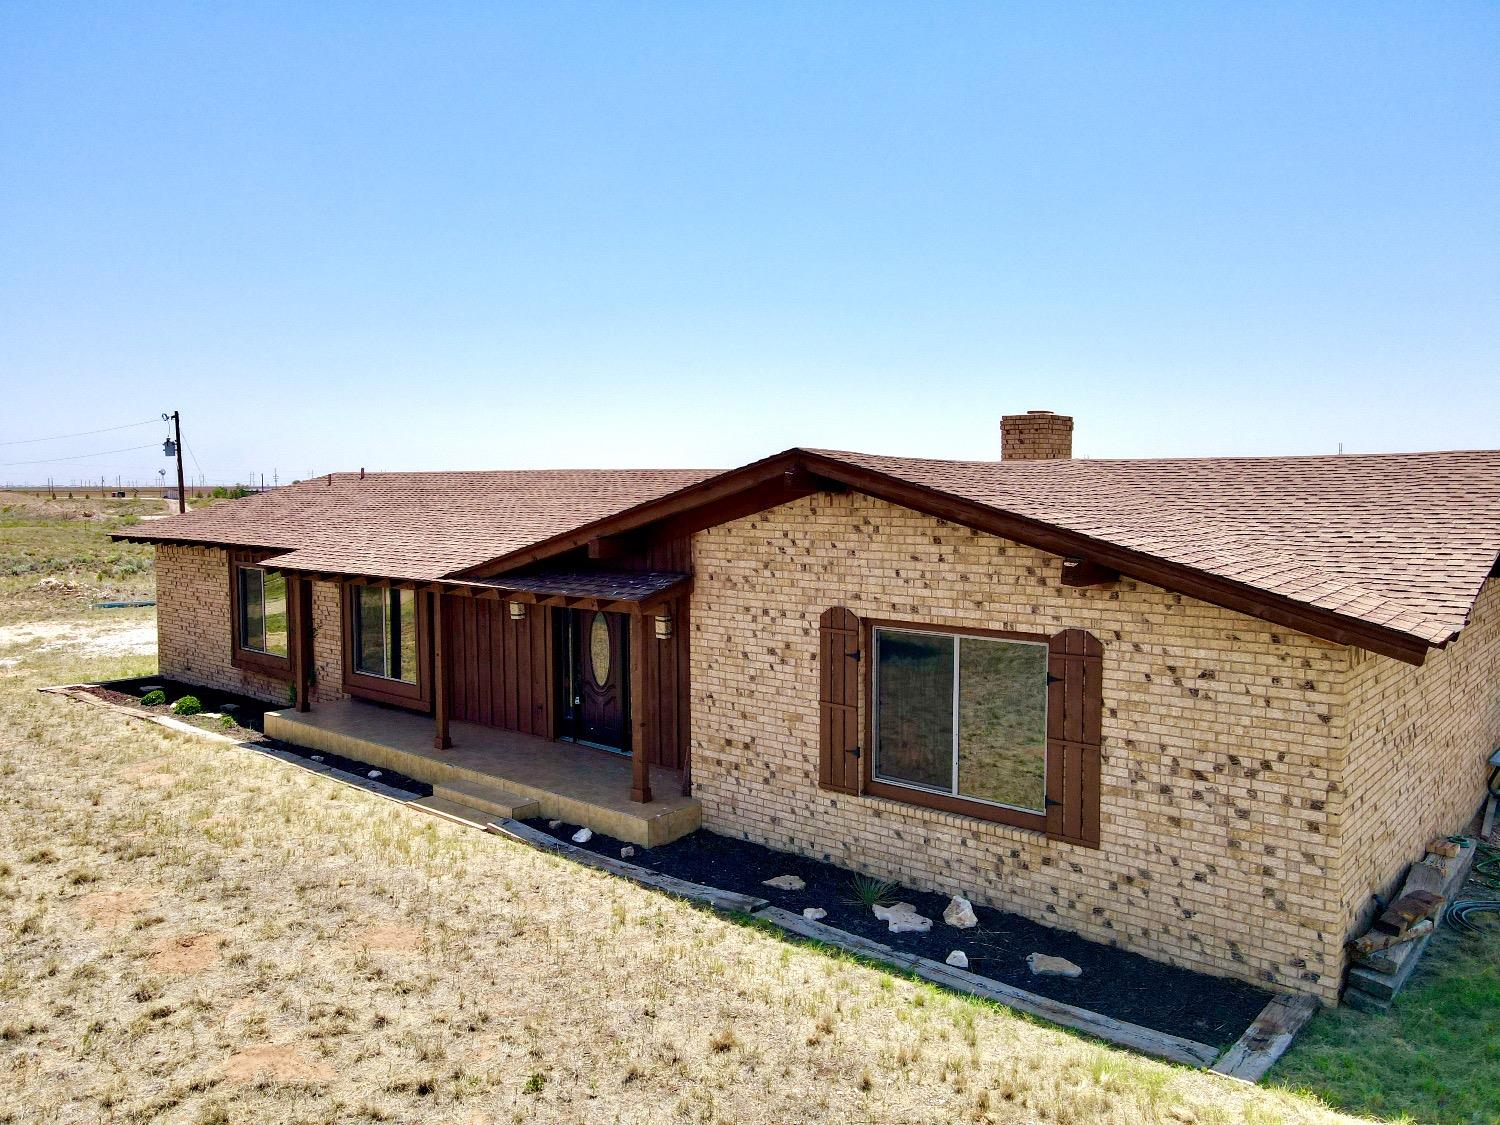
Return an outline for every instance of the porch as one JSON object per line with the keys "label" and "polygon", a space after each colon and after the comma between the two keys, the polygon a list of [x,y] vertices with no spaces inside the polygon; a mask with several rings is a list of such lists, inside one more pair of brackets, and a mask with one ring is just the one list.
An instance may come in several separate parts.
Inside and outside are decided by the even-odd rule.
{"label": "porch", "polygon": [[651,802],[631,801],[632,760],[628,757],[528,734],[455,719],[450,723],[451,749],[434,748],[432,717],[347,698],[306,712],[287,710],[268,712],[264,718],[265,735],[310,749],[337,754],[409,776],[464,804],[506,806],[503,816],[558,818],[648,848],[683,837],[701,826],[701,806],[695,799],[681,795],[681,778],[676,770],[650,766]]}

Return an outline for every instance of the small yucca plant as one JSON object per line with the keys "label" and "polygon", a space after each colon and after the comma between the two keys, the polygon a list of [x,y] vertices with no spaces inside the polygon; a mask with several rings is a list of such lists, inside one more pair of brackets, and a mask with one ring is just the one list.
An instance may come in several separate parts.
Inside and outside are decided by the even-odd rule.
{"label": "small yucca plant", "polygon": [[890,905],[894,903],[897,886],[894,882],[857,874],[850,882],[850,896],[846,901],[870,907]]}

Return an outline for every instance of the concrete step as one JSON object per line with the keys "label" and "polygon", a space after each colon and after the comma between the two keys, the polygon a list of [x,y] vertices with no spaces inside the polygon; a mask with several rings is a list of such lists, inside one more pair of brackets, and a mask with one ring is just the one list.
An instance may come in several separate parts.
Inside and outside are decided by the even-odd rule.
{"label": "concrete step", "polygon": [[533,799],[516,794],[497,785],[459,779],[455,779],[433,784],[433,797],[470,807],[501,818],[522,820],[541,816],[540,805]]}
{"label": "concrete step", "polygon": [[408,802],[411,806],[463,825],[483,829],[496,818],[492,814],[461,803],[438,797],[433,795]]}

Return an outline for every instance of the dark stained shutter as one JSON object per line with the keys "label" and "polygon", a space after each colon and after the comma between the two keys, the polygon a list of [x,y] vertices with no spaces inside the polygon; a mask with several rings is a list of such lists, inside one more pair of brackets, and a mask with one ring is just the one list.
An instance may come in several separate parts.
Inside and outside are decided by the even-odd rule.
{"label": "dark stained shutter", "polygon": [[1047,834],[1072,842],[1097,848],[1100,836],[1099,818],[1102,709],[1102,645],[1096,637],[1081,629],[1065,629],[1049,639],[1047,794]]}
{"label": "dark stained shutter", "polygon": [[848,609],[837,607],[825,610],[820,619],[819,696],[820,706],[819,787],[848,794],[860,792],[860,777],[858,709],[860,674],[859,649],[859,619]]}

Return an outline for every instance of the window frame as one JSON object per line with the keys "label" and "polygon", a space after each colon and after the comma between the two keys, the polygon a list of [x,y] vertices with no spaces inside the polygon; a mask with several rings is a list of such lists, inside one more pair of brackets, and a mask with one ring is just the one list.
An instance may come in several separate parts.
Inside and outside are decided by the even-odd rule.
{"label": "window frame", "polygon": [[415,590],[413,599],[416,615],[416,683],[398,680],[358,670],[355,663],[357,599],[356,590],[360,588],[378,588],[388,592],[393,587],[373,581],[350,580],[343,583],[341,592],[343,631],[342,645],[343,689],[348,695],[424,712],[432,711],[431,690],[430,594]]}
{"label": "window frame", "polygon": [[243,646],[240,633],[242,614],[240,582],[240,571],[246,569],[268,571],[264,562],[279,551],[232,550],[228,552],[228,577],[230,592],[230,614],[231,666],[244,671],[250,671],[290,682],[292,675],[291,653],[296,642],[299,618],[291,582],[287,583],[286,595],[287,607],[287,656],[282,656]]}
{"label": "window frame", "polygon": [[[876,743],[878,705],[875,635],[879,631],[898,631],[958,638],[967,637],[1041,644],[1048,655],[1048,678],[1050,684],[1052,647],[1049,635],[977,628],[948,626],[939,623],[861,618],[861,652],[865,654],[863,677],[863,722],[865,751],[861,756],[862,791],[866,795],[1021,828],[1045,834],[1047,830],[1047,810],[1055,802],[1045,790],[1052,787],[1044,782],[1044,810],[1032,811],[975,798],[957,796],[911,785],[882,780],[875,775]],[[1047,781],[1063,769],[1063,752],[1051,735],[1050,690],[1047,703],[1045,768]],[[954,691],[958,691],[959,669],[954,665]],[[956,747],[959,733],[956,727],[953,733]]]}

